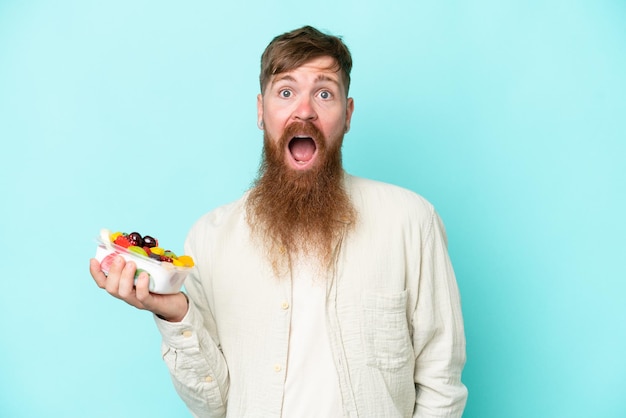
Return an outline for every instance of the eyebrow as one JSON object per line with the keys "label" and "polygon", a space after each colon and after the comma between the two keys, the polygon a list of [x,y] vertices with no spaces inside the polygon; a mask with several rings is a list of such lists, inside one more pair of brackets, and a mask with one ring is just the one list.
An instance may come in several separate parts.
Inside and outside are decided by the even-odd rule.
{"label": "eyebrow", "polygon": [[[340,87],[340,84],[338,80],[329,76],[325,74],[319,74],[314,81],[314,83],[318,83],[326,81],[334,84],[338,87]],[[295,78],[289,74],[278,75],[271,83],[273,85],[281,81],[298,82]]]}
{"label": "eyebrow", "polygon": [[336,79],[324,74],[319,74],[315,81],[315,83],[317,83],[323,81],[327,81],[336,84],[338,87],[339,85],[339,81]]}

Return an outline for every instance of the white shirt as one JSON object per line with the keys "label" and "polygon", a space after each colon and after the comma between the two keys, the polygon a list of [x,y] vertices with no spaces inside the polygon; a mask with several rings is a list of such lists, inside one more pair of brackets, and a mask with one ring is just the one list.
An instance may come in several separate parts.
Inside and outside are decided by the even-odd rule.
{"label": "white shirt", "polygon": [[282,416],[286,418],[292,417],[305,418],[326,418],[343,417],[338,377],[331,352],[325,320],[326,285],[323,278],[316,274],[316,266],[312,260],[300,259],[294,261],[292,276],[292,306],[285,388]]}
{"label": "white shirt", "polygon": [[[467,397],[467,390],[460,380],[465,360],[465,341],[459,293],[447,250],[445,232],[441,220],[430,203],[413,192],[391,185],[346,175],[345,187],[359,216],[351,229],[346,228],[336,248],[335,262],[325,278],[325,324],[341,395],[343,416],[349,418],[461,417]],[[162,353],[176,389],[194,416],[217,418],[282,418],[290,343],[291,314],[294,304],[289,277],[275,277],[263,248],[251,241],[244,198],[215,210],[202,217],[190,231],[184,251],[195,259],[196,265],[184,284],[190,299],[189,311],[181,323],[171,323],[154,318],[163,338]]]}

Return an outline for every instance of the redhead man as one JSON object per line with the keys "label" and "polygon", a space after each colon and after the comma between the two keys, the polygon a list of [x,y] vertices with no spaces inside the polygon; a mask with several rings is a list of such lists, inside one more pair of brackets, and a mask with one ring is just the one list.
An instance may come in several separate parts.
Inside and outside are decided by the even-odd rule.
{"label": "redhead man", "polygon": [[162,352],[177,392],[195,417],[374,417],[461,417],[468,393],[460,378],[465,361],[465,341],[459,293],[448,254],[444,226],[432,205],[419,195],[399,187],[349,175],[342,167],[341,148],[344,135],[349,129],[354,107],[353,99],[348,96],[352,63],[350,52],[341,39],[307,26],[275,37],[262,54],[257,124],[265,136],[260,174],[252,188],[236,201],[209,212],[197,221],[186,238],[185,253],[195,257],[196,266],[185,283],[185,293],[159,295],[148,292],[148,277],[143,272],[134,280],[136,265],[118,258],[105,277],[97,261],[91,260],[90,271],[100,288],[136,307],[152,312],[163,339]]}

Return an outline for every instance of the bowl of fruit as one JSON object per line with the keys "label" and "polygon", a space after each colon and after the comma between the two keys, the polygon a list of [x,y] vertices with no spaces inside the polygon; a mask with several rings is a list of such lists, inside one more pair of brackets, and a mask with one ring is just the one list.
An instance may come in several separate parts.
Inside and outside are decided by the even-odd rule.
{"label": "bowl of fruit", "polygon": [[133,261],[137,267],[135,278],[142,272],[146,272],[150,277],[149,290],[154,293],[165,294],[171,294],[179,292],[189,272],[194,265],[192,257],[185,255],[177,255],[172,251],[160,246],[158,240],[149,235],[142,235],[137,232],[126,233],[122,232],[112,232],[107,229],[102,229],[97,240],[96,259],[100,262],[102,270],[106,275],[115,257],[121,256],[127,261]]}

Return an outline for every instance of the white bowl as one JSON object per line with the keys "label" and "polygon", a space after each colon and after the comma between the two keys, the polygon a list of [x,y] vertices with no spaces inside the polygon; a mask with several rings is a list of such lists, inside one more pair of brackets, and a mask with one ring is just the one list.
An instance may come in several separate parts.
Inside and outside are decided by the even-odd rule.
{"label": "white bowl", "polygon": [[134,261],[137,267],[136,279],[141,270],[147,272],[150,278],[149,289],[152,293],[165,294],[173,294],[179,292],[191,268],[192,267],[185,267],[175,266],[171,263],[167,262],[163,262],[129,251],[125,248],[114,244],[105,245],[101,239],[97,239],[98,244],[95,257],[101,264],[102,271],[108,275],[108,269],[116,255],[120,255],[127,261]]}

